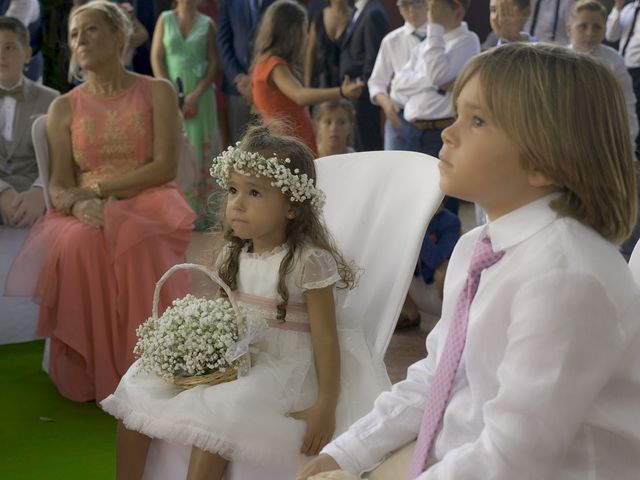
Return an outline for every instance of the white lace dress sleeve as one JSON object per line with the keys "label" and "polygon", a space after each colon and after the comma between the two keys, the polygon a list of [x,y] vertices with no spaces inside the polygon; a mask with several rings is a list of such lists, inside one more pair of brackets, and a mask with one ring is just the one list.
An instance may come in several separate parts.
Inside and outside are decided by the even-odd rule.
{"label": "white lace dress sleeve", "polygon": [[334,284],[340,280],[337,264],[333,256],[325,250],[315,248],[311,248],[303,254],[301,275],[299,284],[302,291],[323,288]]}

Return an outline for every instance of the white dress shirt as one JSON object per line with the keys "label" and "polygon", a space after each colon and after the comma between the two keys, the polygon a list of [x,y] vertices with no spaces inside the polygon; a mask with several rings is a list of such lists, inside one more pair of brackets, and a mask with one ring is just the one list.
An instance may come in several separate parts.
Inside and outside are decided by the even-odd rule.
{"label": "white dress shirt", "polygon": [[480,52],[480,43],[476,34],[469,31],[466,23],[462,22],[460,26],[445,33],[444,29],[441,24],[429,23],[427,27],[427,38],[416,48],[412,50],[409,61],[399,70],[392,81],[391,90],[391,99],[399,105],[404,105],[404,116],[407,121],[422,119],[431,120],[448,118],[453,116],[450,91],[439,93],[440,87],[455,79],[466,63]]}
{"label": "white dress shirt", "polygon": [[368,1],[369,0],[359,0],[354,3],[354,15],[353,13],[352,23],[355,24],[357,20],[365,6]]}
{"label": "white dress shirt", "polygon": [[[10,143],[13,138],[13,127],[17,102],[15,98],[11,96],[6,96],[0,99],[0,126],[3,139],[5,142]],[[21,77],[19,81],[14,85],[10,87],[6,87],[7,90],[11,90],[20,86],[23,84],[23,77]]]}
{"label": "white dress shirt", "polygon": [[[629,34],[636,9],[640,4],[640,0],[637,0],[628,4],[620,11],[614,7],[611,11],[607,19],[606,26],[606,39],[612,42],[619,41],[619,51],[621,54]],[[632,38],[628,45],[624,57],[626,68],[635,68],[640,67],[640,25],[637,24],[640,22],[640,14],[637,19]]]}
{"label": "white dress shirt", "polygon": [[38,0],[12,0],[9,7],[5,13],[5,16],[13,17],[18,19],[26,26],[38,20],[40,13],[40,8]]}
{"label": "white dress shirt", "polygon": [[504,258],[482,273],[479,288],[470,308],[467,341],[432,455],[439,462],[420,475],[418,480],[630,480],[638,478],[640,467],[640,292],[616,247],[589,228],[572,219],[558,216],[548,205],[552,195],[533,202],[467,234],[460,238],[450,261],[445,282],[442,318],[426,339],[429,356],[409,367],[407,378],[377,398],[373,410],[323,449],[346,470],[357,474],[375,467],[385,456],[416,438],[424,409],[425,398],[444,345],[457,298],[465,280],[474,244],[486,228],[495,250],[505,250]]}
{"label": "white dress shirt", "polygon": [[[568,43],[568,38],[566,32],[566,26],[569,16],[570,9],[575,0],[539,0],[542,2],[539,9],[535,29],[535,31],[531,32],[533,18],[536,8],[537,0],[531,0],[531,14],[525,24],[524,30],[530,33],[541,41],[552,41],[563,45]],[[556,22],[556,6],[558,10],[558,17]],[[555,23],[555,38],[553,38],[554,28]]]}
{"label": "white dress shirt", "polygon": [[632,79],[625,65],[624,59],[615,49],[601,44],[596,47],[591,53],[592,56],[599,59],[607,65],[617,79],[622,89],[628,114],[628,120],[632,142],[634,142],[639,132],[638,118],[636,112],[636,97],[633,88]]}
{"label": "white dress shirt", "polygon": [[413,48],[420,43],[418,36],[422,37],[426,37],[427,33],[427,23],[415,29],[410,23],[405,22],[403,26],[396,29],[391,32],[384,37],[381,43],[373,70],[368,81],[368,86],[371,102],[377,104],[375,100],[375,96],[381,93],[387,94],[388,88],[395,73],[401,69],[409,59]]}

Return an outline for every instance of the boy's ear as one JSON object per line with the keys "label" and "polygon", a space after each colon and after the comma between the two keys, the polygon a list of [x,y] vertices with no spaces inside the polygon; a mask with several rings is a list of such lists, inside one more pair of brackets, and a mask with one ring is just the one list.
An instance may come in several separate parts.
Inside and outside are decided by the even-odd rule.
{"label": "boy's ear", "polygon": [[556,186],[556,182],[554,181],[538,170],[533,170],[528,173],[528,181],[529,185],[533,187],[540,188],[551,187]]}
{"label": "boy's ear", "polygon": [[25,57],[24,64],[26,65],[28,63],[32,56],[32,48],[29,46],[25,47],[24,46],[25,52]]}

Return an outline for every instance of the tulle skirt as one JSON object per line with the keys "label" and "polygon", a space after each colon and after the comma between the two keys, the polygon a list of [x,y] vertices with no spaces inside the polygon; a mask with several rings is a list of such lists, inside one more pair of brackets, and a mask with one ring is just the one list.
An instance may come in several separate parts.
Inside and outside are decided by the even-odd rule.
{"label": "tulle skirt", "polygon": [[[185,390],[169,383],[157,376],[140,371],[138,361],[133,365],[123,378],[115,393],[101,403],[102,408],[122,421],[128,429],[140,432],[148,436],[186,445],[194,445],[204,450],[219,454],[231,461],[247,461],[266,466],[303,465],[309,459],[300,452],[306,430],[306,422],[286,416],[291,412],[304,410],[315,403],[317,396],[317,382],[309,334],[269,328],[256,353],[252,354],[252,367],[248,375],[231,382],[210,386],[199,386]],[[361,330],[339,329],[341,349],[341,390],[336,413],[336,435],[344,431],[356,420],[369,411],[378,395],[389,387],[384,365],[373,361]]]}
{"label": "tulle skirt", "polygon": [[[5,295],[32,296],[40,305],[37,334],[51,338],[49,375],[63,396],[76,401],[101,400],[114,391],[120,379],[134,361],[133,349],[136,342],[136,329],[151,313],[153,293],[156,282],[168,268],[183,261],[189,241],[195,215],[175,185],[169,185],[150,189],[129,199],[107,202],[104,211],[104,227],[100,229],[90,227],[71,216],[65,216],[54,210],[50,211],[35,225],[13,264],[7,280]],[[174,299],[183,296],[190,290],[189,276],[179,272],[166,282],[160,298],[160,312]]]}

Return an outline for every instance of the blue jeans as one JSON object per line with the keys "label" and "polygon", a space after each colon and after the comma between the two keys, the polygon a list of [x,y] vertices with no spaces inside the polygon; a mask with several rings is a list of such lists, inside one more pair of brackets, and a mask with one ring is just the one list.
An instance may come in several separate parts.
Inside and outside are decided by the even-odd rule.
{"label": "blue jeans", "polygon": [[398,114],[398,115],[402,124],[401,128],[397,128],[387,119],[385,120],[384,129],[384,150],[392,150],[413,151],[413,149],[409,147],[407,139],[408,128],[413,126],[404,119],[402,110]]}

